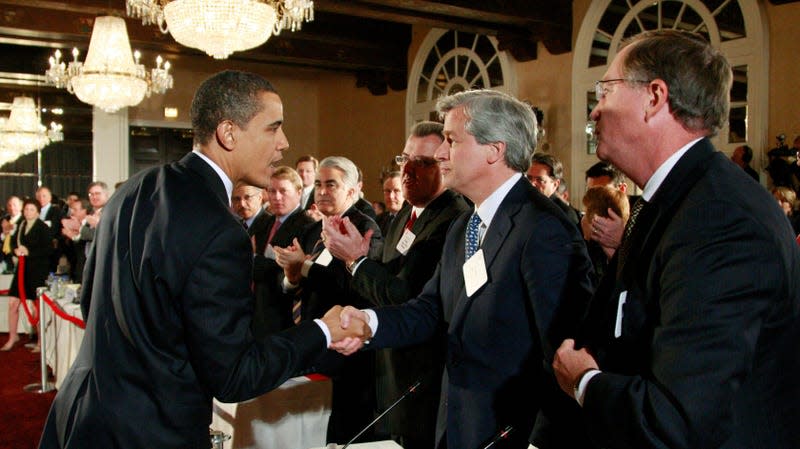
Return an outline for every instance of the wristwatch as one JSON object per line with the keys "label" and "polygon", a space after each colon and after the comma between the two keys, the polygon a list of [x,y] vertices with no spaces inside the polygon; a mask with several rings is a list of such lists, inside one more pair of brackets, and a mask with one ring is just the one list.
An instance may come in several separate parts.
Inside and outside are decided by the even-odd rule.
{"label": "wristwatch", "polygon": [[354,269],[359,263],[365,259],[367,257],[362,255],[354,260],[346,264],[346,268],[349,273],[352,274]]}

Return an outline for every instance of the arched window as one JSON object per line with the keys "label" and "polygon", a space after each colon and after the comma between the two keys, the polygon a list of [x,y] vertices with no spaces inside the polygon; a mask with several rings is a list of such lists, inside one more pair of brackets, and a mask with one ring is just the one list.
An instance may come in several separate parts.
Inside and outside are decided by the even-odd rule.
{"label": "arched window", "polygon": [[438,97],[470,89],[488,88],[512,94],[516,94],[516,86],[511,68],[511,61],[505,53],[497,50],[497,42],[495,38],[477,34],[452,30],[432,29],[428,34],[420,47],[412,67],[406,101],[407,118],[406,123],[407,131],[415,123],[423,120],[436,119],[435,106]]}
{"label": "arched window", "polygon": [[[624,39],[646,30],[675,29],[697,32],[722,51],[733,67],[734,81],[731,91],[731,108],[729,122],[713,141],[719,150],[730,152],[737,146],[747,143],[756,148],[765,148],[768,142],[766,137],[768,54],[765,33],[765,15],[756,0],[597,0],[592,2],[582,23],[573,54],[572,133],[574,147],[588,150],[575,155],[572,178],[577,186],[582,185],[582,171],[597,160],[593,157],[594,143],[587,132],[588,115],[597,102],[593,87],[596,80],[601,79]],[[763,153],[759,151],[752,163],[757,168],[763,166]]]}

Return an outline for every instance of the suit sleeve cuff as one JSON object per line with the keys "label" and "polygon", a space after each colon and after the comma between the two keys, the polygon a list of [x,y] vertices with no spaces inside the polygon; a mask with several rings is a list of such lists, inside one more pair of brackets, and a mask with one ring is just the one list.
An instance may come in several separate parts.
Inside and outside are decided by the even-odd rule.
{"label": "suit sleeve cuff", "polygon": [[332,338],[329,330],[322,320],[320,319],[314,319],[314,321],[321,329],[325,336],[326,340],[326,348],[330,347]]}
{"label": "suit sleeve cuff", "polygon": [[601,371],[596,369],[588,371],[582,375],[575,389],[575,398],[578,403],[581,407],[583,406],[585,394],[589,381],[595,376],[601,373]]}

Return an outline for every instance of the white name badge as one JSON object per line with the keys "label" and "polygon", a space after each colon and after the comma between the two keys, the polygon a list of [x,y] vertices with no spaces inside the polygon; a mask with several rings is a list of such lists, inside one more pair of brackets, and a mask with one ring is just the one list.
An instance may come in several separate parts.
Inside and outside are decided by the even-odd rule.
{"label": "white name badge", "polygon": [[488,281],[488,276],[486,270],[482,249],[479,249],[463,266],[464,279],[467,296],[471,296],[482,286]]}
{"label": "white name badge", "polygon": [[401,253],[401,254],[405,256],[412,245],[416,237],[414,233],[407,229],[406,229],[403,234],[401,238],[396,246],[397,251]]}
{"label": "white name badge", "polygon": [[333,256],[332,255],[327,248],[325,248],[316,259],[314,263],[327,267],[331,262],[333,260]]}
{"label": "white name badge", "polygon": [[614,333],[614,337],[617,338],[621,337],[622,331],[623,307],[626,301],[627,291],[623,291],[619,297],[618,303],[618,307],[615,324]]}
{"label": "white name badge", "polygon": [[44,222],[48,227],[52,227],[52,221],[50,220],[45,220]]}

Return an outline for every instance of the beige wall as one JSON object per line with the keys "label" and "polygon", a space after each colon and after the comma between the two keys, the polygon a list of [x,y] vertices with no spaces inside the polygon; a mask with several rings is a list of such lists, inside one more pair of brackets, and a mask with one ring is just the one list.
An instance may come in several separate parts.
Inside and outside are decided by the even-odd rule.
{"label": "beige wall", "polygon": [[[404,141],[404,92],[391,92],[384,96],[372,96],[366,88],[356,88],[354,75],[291,67],[239,64],[232,66],[229,61],[218,61],[199,56],[182,58],[174,63],[175,87],[163,95],[156,95],[144,100],[138,107],[128,109],[131,123],[147,123],[159,126],[186,126],[190,123],[189,109],[194,92],[201,82],[212,74],[225,69],[249,70],[261,74],[271,81],[280,94],[284,105],[284,128],[290,143],[290,150],[284,154],[284,163],[292,167],[298,156],[312,154],[319,158],[332,155],[341,155],[352,159],[365,173],[364,191],[368,199],[382,199],[382,194],[378,179],[383,165],[387,164],[391,156],[400,152]],[[179,108],[179,116],[175,119],[165,119],[162,112],[165,106]]]}
{"label": "beige wall", "polygon": [[[391,157],[401,151],[405,138],[405,92],[390,91],[386,96],[373,96],[364,88],[355,88],[355,79],[353,75],[276,66],[236,65],[237,69],[251,70],[263,74],[275,84],[284,101],[286,132],[292,146],[285,159],[289,166],[301,154],[311,153],[319,157],[341,155],[351,158],[365,173],[364,191],[369,200],[379,200],[382,196],[378,180],[381,170],[390,164]],[[584,170],[597,160],[582,149],[572,149],[570,122],[572,54],[552,55],[540,44],[538,60],[515,64],[519,98],[528,101],[542,109],[550,152],[563,161],[568,177],[581,178]],[[800,22],[800,2],[776,7],[764,1],[769,29],[770,51],[769,130],[770,144],[778,133],[783,132],[791,139],[800,134],[800,77],[796,55],[800,54],[800,40],[791,38],[796,32],[796,24]],[[181,112],[176,122],[188,123],[188,109],[191,97],[198,84],[209,74],[230,67],[226,61],[215,61],[206,57],[184,58],[175,63],[176,87],[165,95],[146,99],[139,107],[130,109],[130,121],[163,121],[163,106],[177,106]],[[573,5],[573,42],[576,37],[591,0],[574,0]],[[416,52],[429,29],[425,27],[414,27],[409,52],[409,68],[413,62]],[[583,179],[569,179],[574,204],[578,204],[583,191]]]}
{"label": "beige wall", "polygon": [[786,133],[790,147],[793,139],[800,134],[800,39],[798,39],[798,24],[800,24],[800,2],[777,6],[765,1],[769,31],[769,43],[770,47],[769,56],[769,107],[768,132],[770,148],[775,146],[775,136],[781,133]]}

